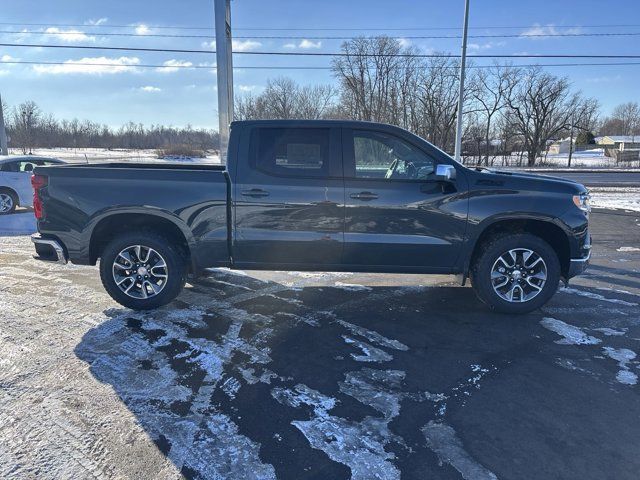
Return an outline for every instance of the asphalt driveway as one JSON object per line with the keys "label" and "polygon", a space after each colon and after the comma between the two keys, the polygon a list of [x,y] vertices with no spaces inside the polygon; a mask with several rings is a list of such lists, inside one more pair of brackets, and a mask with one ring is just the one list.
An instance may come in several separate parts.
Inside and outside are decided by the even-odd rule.
{"label": "asphalt driveway", "polygon": [[44,264],[33,260],[28,237],[0,238],[0,478],[150,478],[417,479],[541,479],[636,479],[640,470],[640,399],[638,386],[640,337],[640,214],[597,210],[592,218],[595,247],[592,268],[567,289],[562,289],[543,310],[519,317],[489,313],[475,298],[471,288],[457,286],[451,277],[271,272],[211,271],[209,276],[190,285],[174,304],[155,312],[136,313],[118,306],[103,291],[95,268]]}

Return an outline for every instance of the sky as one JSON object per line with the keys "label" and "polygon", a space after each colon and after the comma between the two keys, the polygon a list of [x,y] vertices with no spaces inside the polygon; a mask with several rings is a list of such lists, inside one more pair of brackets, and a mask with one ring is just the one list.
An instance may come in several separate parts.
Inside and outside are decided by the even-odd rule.
{"label": "sky", "polygon": [[[33,99],[43,111],[59,118],[84,118],[116,127],[127,122],[217,128],[215,54],[204,53],[146,52],[0,46],[0,96],[10,106]],[[322,0],[235,0],[231,1],[234,51],[317,52],[338,52],[343,39],[313,38],[386,34],[428,52],[460,53],[460,39],[410,38],[418,36],[461,35],[464,0]],[[214,31],[213,0],[108,0],[0,0],[0,43],[26,43],[47,45],[128,47],[211,50]],[[636,0],[601,1],[589,0],[540,0],[533,2],[506,0],[471,0],[468,54],[589,54],[640,55],[640,36],[554,37],[521,37],[528,34],[623,33],[640,32],[640,9]],[[639,65],[544,67],[549,71],[568,78],[576,89],[599,100],[605,115],[617,104],[629,101],[640,101],[640,59],[634,60]],[[261,92],[268,79],[286,75],[303,84],[333,83],[330,69],[302,70],[246,69],[241,67],[271,67],[330,66],[330,57],[263,57],[239,53],[234,56],[234,82],[236,94]],[[621,60],[517,59],[512,63],[625,62]],[[162,37],[154,35],[190,35],[197,38]],[[477,35],[512,35],[499,38],[478,38]],[[63,62],[59,65],[9,62]],[[181,65],[212,67],[195,69],[175,68]],[[266,36],[295,36],[300,38],[258,38]],[[475,59],[476,64],[491,63],[491,59]]]}

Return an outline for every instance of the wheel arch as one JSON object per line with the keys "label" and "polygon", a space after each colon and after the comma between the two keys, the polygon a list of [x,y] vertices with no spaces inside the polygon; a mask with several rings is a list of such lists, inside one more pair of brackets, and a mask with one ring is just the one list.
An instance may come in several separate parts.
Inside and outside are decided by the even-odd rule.
{"label": "wheel arch", "polygon": [[496,235],[507,233],[526,233],[537,236],[547,242],[557,254],[560,264],[562,276],[566,278],[569,270],[571,255],[571,249],[568,234],[563,228],[551,219],[547,218],[533,217],[527,217],[526,216],[513,218],[496,218],[477,229],[479,233],[474,240],[471,252],[466,261],[464,268],[465,277],[467,276],[471,265],[475,262],[477,257],[482,249],[483,244]]}
{"label": "wheel arch", "polygon": [[193,248],[195,241],[189,229],[180,221],[171,216],[159,213],[139,212],[119,212],[106,215],[97,220],[91,231],[89,243],[89,259],[91,264],[95,264],[107,244],[119,234],[132,231],[150,231],[161,234],[174,241],[176,246],[182,251],[189,265],[193,266],[194,259],[192,257]]}

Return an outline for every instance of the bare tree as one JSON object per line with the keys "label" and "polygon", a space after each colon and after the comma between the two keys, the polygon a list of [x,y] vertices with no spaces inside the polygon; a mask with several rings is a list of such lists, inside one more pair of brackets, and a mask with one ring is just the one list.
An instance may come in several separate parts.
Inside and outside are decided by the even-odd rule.
{"label": "bare tree", "polygon": [[289,78],[281,77],[272,80],[268,80],[266,88],[260,95],[256,96],[249,94],[237,97],[235,108],[235,117],[240,120],[253,119],[323,119],[332,108],[336,92],[331,85],[301,86]]}
{"label": "bare tree", "polygon": [[472,78],[470,84],[470,90],[473,104],[475,109],[480,113],[483,124],[484,160],[485,165],[489,165],[489,158],[491,151],[491,140],[492,128],[495,118],[508,104],[508,100],[516,84],[513,77],[517,74],[517,70],[510,67],[494,64],[491,68],[485,69],[478,69]]}
{"label": "bare tree", "polygon": [[[603,125],[603,133],[613,135],[640,135],[640,105],[636,102],[626,102],[615,107],[610,117],[605,120],[605,125]],[[610,122],[608,126],[614,128],[607,128],[606,122]]]}
{"label": "bare tree", "polygon": [[24,154],[30,153],[36,143],[36,128],[39,123],[41,115],[39,107],[32,101],[26,101],[14,108],[12,117],[13,131],[12,139],[14,143],[18,145]]}
{"label": "bare tree", "polygon": [[583,99],[580,93],[572,93],[567,79],[557,77],[551,74],[543,72],[540,67],[532,67],[522,71],[522,75],[515,75],[513,93],[508,100],[509,107],[512,112],[518,134],[522,136],[527,154],[527,166],[534,166],[537,158],[546,146],[547,141],[562,133],[566,133],[572,124],[580,124],[582,116],[586,114],[589,110],[586,105],[587,100]]}

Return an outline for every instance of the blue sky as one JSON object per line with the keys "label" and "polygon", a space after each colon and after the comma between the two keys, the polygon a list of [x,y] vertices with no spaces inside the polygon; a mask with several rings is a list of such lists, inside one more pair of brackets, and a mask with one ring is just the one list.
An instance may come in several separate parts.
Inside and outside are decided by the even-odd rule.
{"label": "blue sky", "polygon": [[[30,99],[60,118],[86,118],[117,127],[130,120],[147,124],[186,125],[217,127],[215,73],[208,69],[143,68],[138,65],[213,64],[215,55],[0,47],[0,60],[110,63],[116,67],[66,65],[0,64],[0,95],[11,105]],[[264,0],[232,0],[232,19],[235,37],[290,35],[305,37],[298,39],[277,39],[237,38],[234,49],[241,50],[337,52],[342,41],[310,38],[316,36],[347,36],[386,33],[428,51],[459,52],[460,41],[455,39],[405,39],[409,36],[459,34],[462,21],[463,0],[438,1],[426,0],[326,0],[322,1]],[[213,0],[111,0],[107,2],[91,0],[0,0],[2,31],[26,31],[22,34],[0,33],[0,43],[42,43],[47,44],[202,49],[207,38],[164,38],[149,36],[156,34],[214,35],[211,30],[197,30],[193,27],[213,27]],[[517,2],[512,0],[471,0],[470,35],[513,34],[513,38],[469,38],[469,53],[496,54],[528,53],[533,54],[640,54],[640,37],[518,38],[521,33],[573,33],[640,32],[640,15],[637,0],[610,1],[605,4],[595,0]],[[640,65],[629,66],[553,67],[549,71],[569,77],[576,88],[600,100],[605,114],[618,103],[640,100]],[[332,78],[329,70],[243,70],[241,66],[329,66],[330,59],[324,58],[235,56],[235,92],[250,91],[258,93],[270,77],[285,75],[303,83],[331,83]],[[104,36],[106,32],[129,34],[133,36]],[[564,63],[568,60],[542,60],[543,63]],[[266,28],[296,29],[287,31],[259,30]],[[191,27],[187,30],[163,28],[172,26]],[[344,29],[331,31],[309,30],[321,28]]]}

